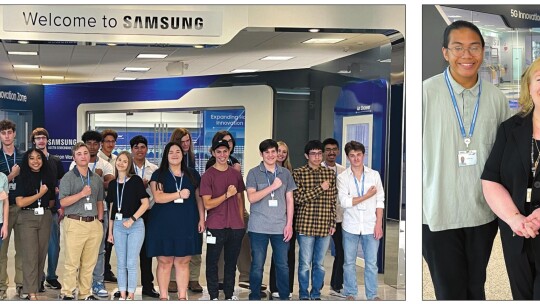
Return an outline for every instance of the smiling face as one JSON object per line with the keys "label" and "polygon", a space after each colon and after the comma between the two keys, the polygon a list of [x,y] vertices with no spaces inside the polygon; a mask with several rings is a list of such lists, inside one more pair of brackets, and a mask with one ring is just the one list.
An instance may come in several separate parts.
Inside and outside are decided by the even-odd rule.
{"label": "smiling face", "polygon": [[339,155],[339,149],[337,145],[333,144],[326,144],[324,148],[324,158],[327,163],[331,164],[335,164],[337,156]]}
{"label": "smiling face", "polygon": [[273,147],[271,147],[261,153],[261,155],[265,164],[274,167],[277,159],[277,152],[275,148]]}
{"label": "smiling face", "polygon": [[80,146],[73,154],[73,158],[77,166],[80,167],[88,166],[88,164],[90,157],[89,151],[87,147],[85,146]]}
{"label": "smiling face", "polygon": [[40,154],[36,151],[34,151],[30,153],[28,157],[28,163],[31,170],[31,171],[35,172],[39,172],[43,164],[43,161]]}
{"label": "smiling face", "polygon": [[221,146],[216,149],[217,150],[212,151],[212,155],[216,158],[216,163],[220,164],[221,165],[227,165],[227,161],[229,158],[229,149],[223,146]]}
{"label": "smiling face", "polygon": [[116,162],[116,168],[118,172],[120,172],[127,173],[129,166],[130,165],[128,157],[124,154],[121,154],[117,157]]}
{"label": "smiling face", "polygon": [[281,163],[282,163],[287,159],[288,151],[287,147],[283,145],[279,145],[278,147],[277,156],[277,161]]}
{"label": "smiling face", "polygon": [[[450,72],[455,81],[465,88],[470,88],[476,84],[479,69],[483,61],[483,50],[480,36],[474,31],[468,28],[461,28],[450,31],[449,38],[448,48],[443,48],[442,50],[444,58],[448,61],[450,68]],[[456,56],[451,49],[458,47],[466,49],[461,56]],[[480,54],[472,54],[469,50],[471,47],[476,48],[481,48]]]}
{"label": "smiling face", "polygon": [[103,138],[101,150],[107,155],[111,155],[111,154],[115,147],[116,141],[113,135],[108,135]]}
{"label": "smiling face", "polygon": [[147,152],[148,148],[147,147],[144,143],[140,143],[138,144],[133,146],[132,149],[132,154],[135,161],[139,162],[143,162],[145,159]]}
{"label": "smiling face", "polygon": [[174,166],[178,166],[180,165],[183,158],[183,154],[181,148],[177,145],[176,144],[171,146],[169,151],[168,154],[168,159],[169,165]]}

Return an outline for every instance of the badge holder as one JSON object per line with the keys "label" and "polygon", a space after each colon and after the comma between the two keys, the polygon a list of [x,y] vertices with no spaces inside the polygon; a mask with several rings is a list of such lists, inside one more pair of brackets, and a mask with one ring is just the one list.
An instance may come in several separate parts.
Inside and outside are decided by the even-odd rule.
{"label": "badge holder", "polygon": [[213,235],[209,232],[207,232],[207,235],[206,240],[207,244],[216,244],[216,237],[212,236]]}
{"label": "badge holder", "polygon": [[122,213],[116,213],[115,216],[115,220],[123,220],[123,216]]}
{"label": "badge holder", "polygon": [[87,211],[91,211],[92,209],[92,203],[89,202],[90,198],[91,197],[86,197],[87,203],[84,204],[84,209]]}
{"label": "badge holder", "polygon": [[39,208],[35,208],[34,211],[34,215],[44,215],[44,208],[42,207],[37,207]]}
{"label": "badge holder", "polygon": [[16,189],[16,183],[12,182],[10,183],[9,184],[9,190],[11,191],[15,191]]}
{"label": "badge holder", "polygon": [[182,203],[185,201],[181,198],[177,198],[179,199],[175,199],[174,202],[175,203]]}

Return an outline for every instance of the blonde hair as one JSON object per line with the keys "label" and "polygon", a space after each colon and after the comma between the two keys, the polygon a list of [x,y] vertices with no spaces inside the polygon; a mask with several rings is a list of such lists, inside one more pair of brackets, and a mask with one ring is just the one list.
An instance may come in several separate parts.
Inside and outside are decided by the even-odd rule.
{"label": "blonde hair", "polygon": [[283,167],[287,168],[292,174],[293,167],[292,169],[292,167],[289,156],[290,152],[288,147],[286,143],[282,141],[278,141],[278,149],[279,147],[280,146],[284,146],[287,150],[287,155],[284,161],[283,162]]}
{"label": "blonde hair", "polygon": [[119,159],[120,156],[123,155],[127,157],[128,161],[128,166],[127,170],[126,175],[128,178],[136,174],[134,169],[133,160],[131,153],[127,151],[123,151],[118,154],[118,155],[115,162],[115,166],[116,178],[118,178],[118,171],[116,168],[116,163]]}
{"label": "blonde hair", "polygon": [[540,70],[540,56],[527,68],[523,74],[521,81],[522,81],[520,89],[519,101],[520,109],[520,116],[524,117],[525,116],[531,113],[534,107],[534,103],[530,94],[530,84],[533,79],[533,74]]}

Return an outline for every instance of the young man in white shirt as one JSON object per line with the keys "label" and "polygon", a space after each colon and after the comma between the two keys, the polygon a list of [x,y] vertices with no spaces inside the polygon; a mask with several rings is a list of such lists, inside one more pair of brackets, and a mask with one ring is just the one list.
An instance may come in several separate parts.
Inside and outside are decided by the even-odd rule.
{"label": "young man in white shirt", "polygon": [[351,166],[338,176],[337,181],[338,194],[341,205],[344,209],[344,213],[342,226],[343,230],[343,244],[345,264],[344,269],[344,294],[347,300],[356,300],[357,294],[356,263],[358,245],[360,241],[364,252],[365,268],[364,275],[366,300],[381,300],[377,295],[377,257],[379,242],[383,235],[382,224],[384,205],[384,192],[380,176],[378,172],[364,165],[365,146],[357,141],[351,141],[345,145],[345,152]]}

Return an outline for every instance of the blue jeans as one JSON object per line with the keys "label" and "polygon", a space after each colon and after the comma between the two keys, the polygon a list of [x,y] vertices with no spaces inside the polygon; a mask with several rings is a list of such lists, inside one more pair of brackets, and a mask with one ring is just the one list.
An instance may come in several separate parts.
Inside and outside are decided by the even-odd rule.
{"label": "blue jeans", "polygon": [[58,213],[52,213],[52,219],[50,236],[48,245],[47,264],[48,264],[47,269],[47,273],[46,280],[57,280],[58,276],[56,275],[56,271],[58,263],[60,248],[60,227],[58,223]]}
{"label": "blue jeans", "polygon": [[343,230],[343,240],[344,258],[345,262],[344,267],[344,295],[349,296],[347,295],[357,296],[356,260],[357,256],[358,244],[360,242],[363,250],[365,263],[364,277],[365,285],[365,291],[367,300],[371,300],[377,296],[377,275],[378,271],[377,264],[377,254],[379,246],[379,240],[375,239],[373,234],[359,235],[349,233]]}
{"label": "blue jeans", "polygon": [[109,220],[108,211],[104,211],[103,216],[104,222],[102,223],[103,227],[103,238],[99,248],[98,257],[93,273],[93,283],[104,283],[104,275],[105,253],[105,243],[108,236],[108,226]]}
{"label": "blue jeans", "polygon": [[121,221],[117,220],[114,221],[113,231],[114,241],[117,258],[117,273],[118,287],[119,291],[127,291],[129,293],[134,293],[137,286],[138,272],[138,259],[145,236],[145,226],[142,218],[135,221],[130,228],[125,228],[122,223],[130,219],[126,218]]}
{"label": "blue jeans", "polygon": [[[298,270],[299,292],[299,299],[316,299],[320,298],[321,294],[320,292],[323,286],[325,272],[323,264],[324,258],[328,249],[331,237],[330,235],[324,237],[314,236],[308,236],[298,233],[297,238],[299,246],[299,261]],[[308,292],[310,272],[311,267],[311,292]]]}
{"label": "blue jeans", "polygon": [[264,234],[252,232],[248,232],[251,245],[251,255],[252,259],[251,263],[250,280],[250,289],[249,300],[261,300],[260,292],[263,274],[264,265],[267,254],[268,242],[270,241],[273,253],[273,257],[276,268],[277,280],[277,287],[279,292],[280,300],[289,300],[289,281],[288,258],[288,253],[289,243],[283,241],[284,237],[283,234]]}

